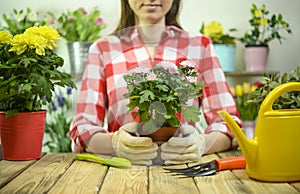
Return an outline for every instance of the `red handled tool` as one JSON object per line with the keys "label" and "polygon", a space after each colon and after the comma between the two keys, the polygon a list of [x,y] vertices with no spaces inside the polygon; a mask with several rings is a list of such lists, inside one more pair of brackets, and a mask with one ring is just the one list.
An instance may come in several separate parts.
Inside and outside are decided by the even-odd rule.
{"label": "red handled tool", "polygon": [[246,166],[246,161],[244,156],[238,156],[240,157],[235,157],[219,159],[214,160],[210,162],[195,165],[190,167],[178,169],[170,168],[164,168],[164,170],[166,170],[172,173],[175,173],[175,175],[181,175],[190,177],[201,176],[206,176],[214,174],[219,171],[225,170],[240,169],[244,169]]}

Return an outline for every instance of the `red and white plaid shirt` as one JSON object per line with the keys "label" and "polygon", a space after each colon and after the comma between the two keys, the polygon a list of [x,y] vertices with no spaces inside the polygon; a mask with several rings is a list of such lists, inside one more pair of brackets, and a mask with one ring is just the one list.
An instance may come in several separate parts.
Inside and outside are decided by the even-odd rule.
{"label": "red and white plaid shirt", "polygon": [[[171,61],[177,64],[183,60],[193,60],[197,66],[199,75],[198,79],[203,81],[206,86],[202,91],[203,95],[200,99],[193,100],[202,106],[204,114],[208,127],[204,132],[219,131],[226,133],[231,138],[234,136],[217,113],[217,110],[226,109],[236,120],[240,124],[237,108],[229,90],[226,80],[215,51],[209,38],[200,34],[194,35],[172,26],[167,26],[165,36],[156,47],[154,57],[152,60],[140,37],[136,27],[134,27],[117,36],[110,36],[100,39],[91,45],[85,70],[82,81],[82,84],[76,108],[76,113],[71,127],[70,135],[72,142],[72,148],[74,152],[80,152],[84,151],[86,143],[92,135],[98,132],[112,132],[116,131],[123,125],[134,120],[128,110],[127,106],[128,100],[123,96],[127,91],[125,82],[123,76],[128,70],[140,66],[144,66],[148,68],[153,68],[159,61]],[[104,126],[104,121],[106,117],[108,124],[108,130]]]}

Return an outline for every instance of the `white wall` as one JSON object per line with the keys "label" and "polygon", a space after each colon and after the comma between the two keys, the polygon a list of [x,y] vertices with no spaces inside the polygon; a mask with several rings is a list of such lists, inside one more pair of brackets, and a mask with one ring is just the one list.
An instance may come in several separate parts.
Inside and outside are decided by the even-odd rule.
{"label": "white wall", "polygon": [[[233,27],[239,30],[235,35],[241,36],[248,27],[248,21],[250,17],[250,8],[252,3],[256,3],[258,5],[266,4],[267,8],[273,13],[282,13],[284,17],[290,24],[293,32],[293,36],[287,35],[282,45],[276,40],[269,43],[270,49],[270,55],[268,63],[268,70],[278,70],[282,72],[289,71],[300,64],[300,0],[250,0],[212,0],[208,1],[200,0],[182,0],[183,4],[181,16],[180,20],[183,27],[190,32],[198,32],[199,29],[203,21],[207,23],[212,20],[216,20],[221,22],[226,30]],[[103,36],[109,33],[114,29],[120,14],[120,9],[119,0],[45,0],[0,0],[0,17],[4,13],[8,14],[8,13],[12,12],[13,8],[22,9],[29,7],[34,11],[38,11],[42,14],[50,11],[59,14],[68,9],[72,10],[79,7],[83,7],[89,10],[97,5],[101,11],[101,15],[104,19],[108,26],[102,33]],[[243,45],[238,43],[235,66],[237,70],[244,70],[243,56],[242,53]],[[58,52],[66,59],[66,66],[69,62],[65,44],[62,42]]]}

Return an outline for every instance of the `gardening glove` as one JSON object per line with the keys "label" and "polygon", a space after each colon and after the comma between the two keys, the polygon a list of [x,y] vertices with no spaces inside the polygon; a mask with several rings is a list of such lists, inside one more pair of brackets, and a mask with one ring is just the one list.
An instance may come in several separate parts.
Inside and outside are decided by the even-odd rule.
{"label": "gardening glove", "polygon": [[[119,157],[125,158],[129,160],[132,164],[145,165],[151,165],[152,163],[152,159],[154,159],[157,155],[158,144],[153,143],[152,139],[148,137],[138,137],[137,130],[137,123],[133,122],[132,122],[122,126],[118,131],[113,134],[112,140],[112,144],[116,154]],[[137,136],[131,135],[133,134],[137,134]]]}
{"label": "gardening glove", "polygon": [[181,135],[177,136],[171,138],[165,143],[161,145],[161,157],[164,161],[165,166],[166,165],[173,164],[179,164],[199,161],[205,150],[206,143],[204,137],[196,131],[196,130],[193,126],[189,125],[182,125],[180,128]]}

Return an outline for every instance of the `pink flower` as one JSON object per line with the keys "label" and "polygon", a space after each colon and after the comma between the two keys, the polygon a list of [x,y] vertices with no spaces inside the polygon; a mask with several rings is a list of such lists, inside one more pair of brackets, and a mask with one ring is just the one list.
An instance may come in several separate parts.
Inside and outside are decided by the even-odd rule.
{"label": "pink flower", "polygon": [[150,72],[146,78],[148,81],[152,81],[156,79],[158,77],[152,72]]}
{"label": "pink flower", "polygon": [[185,61],[181,61],[180,64],[181,66],[186,67],[195,67],[196,65],[193,61],[189,60],[183,60]]}
{"label": "pink flower", "polygon": [[49,19],[49,24],[54,24],[54,23],[56,19],[53,17]]}
{"label": "pink flower", "polygon": [[96,25],[101,26],[104,22],[102,18],[98,17],[96,20]]}
{"label": "pink flower", "polygon": [[171,62],[165,61],[161,61],[163,62],[160,62],[156,65],[159,66],[166,70],[170,73],[172,74],[174,73],[178,73],[178,69],[176,65],[177,64],[175,64]]}
{"label": "pink flower", "polygon": [[80,8],[80,9],[86,16],[88,13],[84,8]]}

